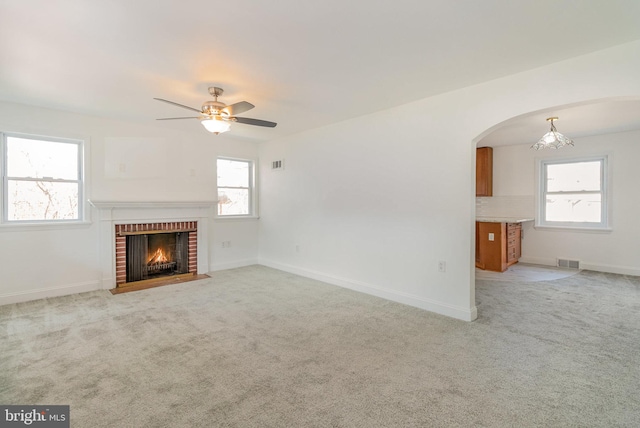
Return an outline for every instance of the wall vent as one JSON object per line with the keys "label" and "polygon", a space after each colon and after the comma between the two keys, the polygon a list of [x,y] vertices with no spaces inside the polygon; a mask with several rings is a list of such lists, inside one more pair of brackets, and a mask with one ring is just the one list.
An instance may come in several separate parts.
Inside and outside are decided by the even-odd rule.
{"label": "wall vent", "polygon": [[579,261],[577,260],[561,259],[557,259],[557,266],[559,267],[566,268],[579,269]]}
{"label": "wall vent", "polygon": [[284,168],[284,160],[282,159],[280,160],[278,160],[272,161],[271,166],[272,166],[272,170],[283,170]]}

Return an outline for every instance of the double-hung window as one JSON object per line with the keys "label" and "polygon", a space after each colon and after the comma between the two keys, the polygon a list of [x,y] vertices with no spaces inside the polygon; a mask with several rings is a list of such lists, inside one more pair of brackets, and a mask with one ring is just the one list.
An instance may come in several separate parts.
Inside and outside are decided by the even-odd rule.
{"label": "double-hung window", "polygon": [[225,158],[221,157],[217,159],[217,184],[218,198],[217,215],[221,217],[251,217],[256,215],[255,208],[255,197],[254,161],[248,160]]}
{"label": "double-hung window", "polygon": [[593,229],[604,229],[608,227],[608,190],[607,156],[597,156],[571,159],[558,159],[540,160],[539,164],[540,190],[538,197],[538,225],[542,226]]}
{"label": "double-hung window", "polygon": [[0,134],[2,138],[2,223],[55,222],[83,221],[83,141],[16,134]]}

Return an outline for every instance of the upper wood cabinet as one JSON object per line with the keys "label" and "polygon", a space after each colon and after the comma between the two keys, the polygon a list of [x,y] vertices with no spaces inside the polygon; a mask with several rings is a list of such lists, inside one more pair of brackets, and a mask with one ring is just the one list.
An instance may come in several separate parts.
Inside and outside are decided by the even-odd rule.
{"label": "upper wood cabinet", "polygon": [[492,147],[484,147],[480,148],[477,148],[476,159],[476,196],[492,196],[493,178],[493,151]]}

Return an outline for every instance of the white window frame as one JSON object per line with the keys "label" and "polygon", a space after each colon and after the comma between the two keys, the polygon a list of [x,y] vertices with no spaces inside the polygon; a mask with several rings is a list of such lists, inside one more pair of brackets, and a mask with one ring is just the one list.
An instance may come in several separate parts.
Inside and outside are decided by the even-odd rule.
{"label": "white window frame", "polygon": [[[85,177],[86,152],[87,148],[84,140],[80,139],[66,138],[11,132],[0,132],[0,175],[2,179],[2,195],[0,198],[0,226],[25,226],[42,225],[46,226],[61,225],[82,225],[87,224],[87,208],[85,203],[87,183]],[[37,179],[24,177],[8,177],[7,138],[10,137],[28,139],[58,143],[73,144],[78,145],[78,175],[76,180],[65,180],[45,178],[38,178],[37,181],[78,183],[78,218],[74,219],[48,219],[26,220],[9,220],[8,215],[8,186],[9,180],[34,181]]]}
{"label": "white window frame", "polygon": [[[585,156],[566,158],[549,158],[537,159],[536,176],[537,174],[536,209],[537,214],[535,224],[536,228],[563,229],[593,231],[611,231],[610,221],[611,217],[611,181],[610,154],[603,154],[601,155]],[[547,184],[547,165],[567,164],[585,162],[593,162],[595,161],[600,162],[600,175],[601,189],[599,192],[591,191],[572,191],[569,193],[577,193],[592,194],[597,193],[601,195],[601,222],[583,222],[549,221],[546,220],[546,194],[560,194],[563,192],[547,192],[546,188]]]}
{"label": "white window frame", "polygon": [[[218,156],[216,159],[216,200],[217,200],[220,188],[232,188],[234,187],[223,186],[219,186],[217,182],[217,160],[223,160],[249,163],[249,185],[248,189],[249,193],[249,214],[218,214],[218,204],[216,204],[215,213],[215,218],[220,219],[258,219],[257,200],[256,175],[257,175],[257,162],[252,159],[241,158],[225,156]],[[243,190],[246,187],[242,187]]]}

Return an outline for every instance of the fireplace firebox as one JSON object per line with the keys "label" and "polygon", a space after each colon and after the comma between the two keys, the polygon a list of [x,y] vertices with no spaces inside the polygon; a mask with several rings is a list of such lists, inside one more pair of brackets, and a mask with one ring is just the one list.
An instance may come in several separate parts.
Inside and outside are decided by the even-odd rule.
{"label": "fireplace firebox", "polygon": [[140,281],[159,279],[169,276],[182,275],[197,275],[197,222],[174,222],[170,223],[131,224],[116,225],[116,283],[118,288]]}

